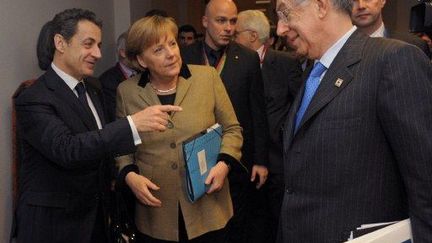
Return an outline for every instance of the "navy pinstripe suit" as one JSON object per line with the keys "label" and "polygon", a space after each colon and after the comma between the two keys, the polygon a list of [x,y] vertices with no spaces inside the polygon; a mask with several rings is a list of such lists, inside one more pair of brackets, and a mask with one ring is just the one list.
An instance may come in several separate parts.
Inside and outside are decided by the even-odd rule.
{"label": "navy pinstripe suit", "polygon": [[[286,188],[281,212],[280,231],[279,237],[282,242],[341,242],[348,238],[350,231],[363,224],[399,220],[410,217],[412,222],[414,242],[429,242],[432,238],[432,68],[424,54],[417,48],[399,41],[379,38],[369,38],[356,30],[342,48],[330,66],[304,116],[297,133],[293,134],[294,121],[296,113],[301,101],[301,95],[297,96],[289,113],[284,133],[284,173]],[[343,81],[340,87],[334,84],[339,77]],[[303,93],[304,87],[299,92]]]}

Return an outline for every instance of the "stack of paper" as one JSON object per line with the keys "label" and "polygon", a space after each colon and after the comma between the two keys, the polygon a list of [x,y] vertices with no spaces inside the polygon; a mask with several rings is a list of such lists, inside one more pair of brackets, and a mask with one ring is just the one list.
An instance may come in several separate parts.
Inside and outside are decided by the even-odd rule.
{"label": "stack of paper", "polygon": [[402,221],[379,224],[367,225],[363,225],[356,230],[364,230],[370,228],[381,227],[381,226],[390,224],[390,225],[359,237],[358,238],[350,239],[346,242],[353,243],[412,243],[412,237],[410,221],[411,220],[407,219]]}

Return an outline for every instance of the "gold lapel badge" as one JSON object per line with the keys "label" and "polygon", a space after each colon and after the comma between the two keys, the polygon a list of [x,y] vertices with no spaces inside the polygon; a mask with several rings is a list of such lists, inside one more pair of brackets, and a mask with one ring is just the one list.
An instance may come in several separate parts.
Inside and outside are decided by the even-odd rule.
{"label": "gold lapel badge", "polygon": [[338,78],[334,84],[335,86],[339,88],[342,84],[344,80],[340,78]]}

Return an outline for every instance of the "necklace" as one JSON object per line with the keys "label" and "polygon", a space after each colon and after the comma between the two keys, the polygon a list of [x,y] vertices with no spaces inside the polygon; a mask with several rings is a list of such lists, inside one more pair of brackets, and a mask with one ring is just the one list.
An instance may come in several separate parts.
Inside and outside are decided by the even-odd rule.
{"label": "necklace", "polygon": [[152,89],[159,93],[168,93],[173,91],[176,90],[176,85],[172,88],[165,90],[157,89],[150,81],[150,87],[151,85]]}

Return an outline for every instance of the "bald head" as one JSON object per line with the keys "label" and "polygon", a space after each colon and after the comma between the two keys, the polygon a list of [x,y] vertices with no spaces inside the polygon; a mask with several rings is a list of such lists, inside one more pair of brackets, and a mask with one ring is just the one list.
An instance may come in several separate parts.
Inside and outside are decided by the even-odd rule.
{"label": "bald head", "polygon": [[207,16],[212,13],[214,13],[220,11],[220,9],[229,8],[234,8],[237,13],[237,8],[235,4],[232,0],[210,0],[206,6],[205,13],[206,17]]}
{"label": "bald head", "polygon": [[220,49],[229,44],[230,39],[231,40],[235,30],[235,26],[237,21],[237,8],[235,4],[232,0],[211,0],[207,5],[205,11],[205,15],[202,20],[203,25],[206,29],[205,42],[212,48],[216,50]]}

